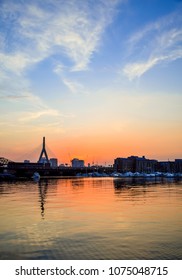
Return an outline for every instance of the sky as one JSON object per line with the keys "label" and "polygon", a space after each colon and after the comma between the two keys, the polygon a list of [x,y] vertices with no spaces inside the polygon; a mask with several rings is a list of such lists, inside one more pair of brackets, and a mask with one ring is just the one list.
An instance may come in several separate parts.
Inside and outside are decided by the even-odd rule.
{"label": "sky", "polygon": [[57,157],[60,163],[69,163],[72,158],[84,159],[86,163],[113,164],[115,157],[127,157],[131,155],[144,156],[151,159],[172,160],[182,157],[182,7],[182,0],[87,0],[33,0],[29,1],[19,0],[0,0],[0,156],[17,161],[28,159],[32,161],[38,161],[43,136],[46,136],[46,144],[51,151],[49,155]]}

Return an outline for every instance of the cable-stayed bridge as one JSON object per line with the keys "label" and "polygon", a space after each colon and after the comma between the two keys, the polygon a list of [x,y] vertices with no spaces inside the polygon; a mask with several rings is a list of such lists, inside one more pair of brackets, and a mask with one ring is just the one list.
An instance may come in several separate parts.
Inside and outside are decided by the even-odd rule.
{"label": "cable-stayed bridge", "polygon": [[28,160],[23,161],[25,162],[14,162],[7,160],[3,161],[7,163],[7,171],[11,174],[15,175],[15,177],[20,178],[31,178],[35,172],[38,172],[40,176],[46,177],[65,176],[74,176],[78,174],[88,174],[92,172],[109,173],[113,172],[111,167],[97,167],[97,168],[93,166],[91,167],[82,167],[76,168],[64,166],[60,167],[52,167],[50,163],[50,159],[48,155],[53,154],[50,150],[46,145],[45,141],[45,137],[43,137],[43,141],[41,147],[40,146],[35,148],[31,153],[27,154],[26,155],[26,159],[30,158],[32,154],[37,155],[36,158],[37,158],[36,162],[31,162]]}
{"label": "cable-stayed bridge", "polygon": [[[56,158],[56,156],[54,152],[49,148],[45,142],[45,137],[43,137],[43,142],[25,154],[24,154],[20,156],[16,159],[17,162],[21,162],[25,160],[28,160],[32,162],[40,162],[40,158],[41,154],[42,153],[42,158],[42,160],[44,155],[45,157],[47,162],[48,162],[47,159],[48,157],[48,159],[52,158]],[[41,152],[45,151],[47,151],[46,152],[47,158],[46,157],[45,155],[46,154]]]}

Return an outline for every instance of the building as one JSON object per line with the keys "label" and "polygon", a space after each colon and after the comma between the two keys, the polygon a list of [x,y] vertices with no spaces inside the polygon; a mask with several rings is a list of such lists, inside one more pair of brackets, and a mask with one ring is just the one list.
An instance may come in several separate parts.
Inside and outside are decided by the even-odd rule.
{"label": "building", "polygon": [[114,161],[114,170],[118,172],[124,173],[127,172],[131,172],[136,173],[134,172],[145,173],[151,173],[157,171],[157,160],[154,160],[146,159],[145,156],[141,157],[135,156],[131,156],[127,158],[116,158]]}
{"label": "building", "polygon": [[164,173],[174,173],[175,171],[175,166],[174,162],[170,161],[160,161],[158,164],[158,171]]}
{"label": "building", "polygon": [[182,159],[175,159],[175,161],[163,161],[158,163],[158,171],[165,173],[182,173]]}
{"label": "building", "polygon": [[182,173],[182,159],[175,159],[175,172],[178,173]]}
{"label": "building", "polygon": [[58,166],[58,162],[57,158],[50,158],[49,162],[51,167],[53,168],[57,168]]}
{"label": "building", "polygon": [[146,159],[144,155],[143,157],[139,158],[141,157],[136,157],[135,162],[135,172],[144,173],[142,172],[147,173],[152,173],[157,171],[157,160]]}
{"label": "building", "polygon": [[75,158],[71,160],[72,166],[74,168],[80,168],[84,167],[84,160],[80,160],[76,158]]}
{"label": "building", "polygon": [[24,163],[30,163],[30,160],[24,160]]}
{"label": "building", "polygon": [[114,161],[114,169],[115,171],[123,173],[128,172],[134,172],[134,168],[133,161],[131,158],[116,158]]}

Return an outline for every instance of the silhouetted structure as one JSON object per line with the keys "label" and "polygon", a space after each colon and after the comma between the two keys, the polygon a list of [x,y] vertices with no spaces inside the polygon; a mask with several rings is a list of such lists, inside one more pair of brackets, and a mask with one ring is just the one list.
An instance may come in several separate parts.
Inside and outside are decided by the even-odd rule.
{"label": "silhouetted structure", "polygon": [[80,160],[75,157],[72,161],[72,167],[66,165],[68,164],[58,166],[58,162],[56,158],[52,158],[49,160],[45,145],[45,137],[43,137],[43,141],[42,148],[39,159],[36,163],[31,163],[28,159],[23,162],[13,162],[0,156],[0,174],[6,172],[7,172],[18,178],[21,177],[32,178],[35,172],[38,172],[41,177],[56,176],[75,176],[79,174],[81,175],[94,173],[98,173],[103,174],[112,175],[113,171],[116,171],[120,173],[125,173],[129,172],[136,173],[141,173],[139,174],[134,174],[137,176],[143,173],[149,174],[157,172],[164,173],[172,173],[177,175],[175,176],[181,176],[182,170],[182,159],[175,159],[175,161],[159,161],[152,159],[148,159],[144,157],[146,156],[140,157],[136,156],[132,156],[125,158],[119,157],[114,160],[114,165],[109,167],[96,165],[86,167],[84,164],[84,160]]}
{"label": "silhouetted structure", "polygon": [[127,158],[116,158],[114,161],[114,169],[119,172],[137,172],[141,173],[143,172],[148,173],[155,172],[157,169],[157,160],[154,160],[146,159],[145,156],[141,157],[135,156],[131,156]]}
{"label": "silhouetted structure", "polygon": [[[38,163],[46,163],[44,162],[49,163],[49,161],[45,146],[45,137],[43,137],[43,143],[42,150],[40,154],[39,161],[38,159]],[[45,158],[42,156],[45,155]]]}
{"label": "silhouetted structure", "polygon": [[2,157],[0,157],[0,166],[5,167],[3,166],[7,166],[9,162],[13,162],[12,161],[6,158]]}
{"label": "silhouetted structure", "polygon": [[182,173],[182,159],[175,159],[175,171],[178,173]]}
{"label": "silhouetted structure", "polygon": [[53,168],[57,168],[58,166],[58,162],[57,158],[50,158],[49,163],[50,161],[50,166]]}
{"label": "silhouetted structure", "polygon": [[129,172],[150,173],[159,172],[166,173],[182,173],[182,159],[175,159],[175,161],[161,161],[146,159],[145,156],[141,157],[135,156],[131,156],[127,158],[116,158],[114,161],[114,170],[122,173]]}
{"label": "silhouetted structure", "polygon": [[74,168],[79,168],[84,167],[84,160],[80,160],[76,158],[75,158],[71,160],[72,166]]}

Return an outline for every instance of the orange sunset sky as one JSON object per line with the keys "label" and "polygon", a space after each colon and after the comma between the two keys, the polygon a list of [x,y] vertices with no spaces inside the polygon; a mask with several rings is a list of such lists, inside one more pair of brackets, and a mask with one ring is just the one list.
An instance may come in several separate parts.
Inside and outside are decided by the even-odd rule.
{"label": "orange sunset sky", "polygon": [[135,1],[131,0],[97,1],[92,5],[93,1],[21,1],[7,0],[0,5],[0,156],[17,161],[28,159],[32,161],[37,161],[40,153],[43,135],[46,137],[46,145],[52,152],[48,152],[49,157],[57,157],[60,163],[69,163],[72,158],[84,159],[86,163],[113,164],[115,157],[127,157],[131,155],[144,156],[151,159],[164,160],[182,158],[182,81],[181,77],[182,69],[182,1],[165,1],[165,5],[156,0],[152,1]]}

